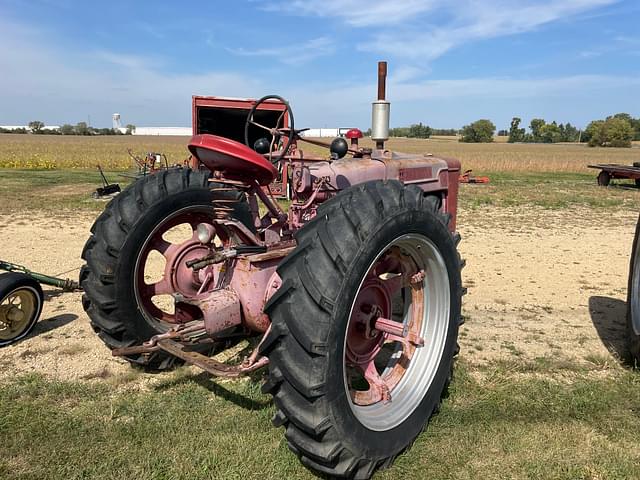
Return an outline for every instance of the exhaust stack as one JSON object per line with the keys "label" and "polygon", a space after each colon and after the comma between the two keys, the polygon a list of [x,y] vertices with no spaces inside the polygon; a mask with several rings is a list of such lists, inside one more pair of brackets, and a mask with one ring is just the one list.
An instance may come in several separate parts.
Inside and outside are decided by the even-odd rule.
{"label": "exhaust stack", "polygon": [[376,143],[376,149],[384,149],[384,142],[388,139],[389,135],[390,107],[390,103],[385,99],[386,95],[385,91],[386,89],[387,62],[382,61],[378,63],[378,100],[372,103],[372,122],[371,137]]}

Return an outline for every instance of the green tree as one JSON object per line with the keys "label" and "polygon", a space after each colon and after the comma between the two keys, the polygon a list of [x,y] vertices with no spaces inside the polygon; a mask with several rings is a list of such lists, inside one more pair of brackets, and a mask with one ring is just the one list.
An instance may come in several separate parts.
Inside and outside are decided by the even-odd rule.
{"label": "green tree", "polygon": [[456,136],[459,132],[455,129],[433,129],[432,127],[432,137],[433,135],[442,136]]}
{"label": "green tree", "polygon": [[584,138],[588,141],[589,146],[593,147],[598,146],[603,146],[605,142],[604,127],[604,120],[597,120],[589,123],[585,130]]}
{"label": "green tree", "polygon": [[30,131],[31,129],[32,133],[38,134],[43,129],[45,125],[44,122],[40,121],[32,121],[28,124]]}
{"label": "green tree", "polygon": [[604,126],[606,141],[607,145],[613,147],[631,147],[631,143],[634,137],[634,131],[629,121],[625,119],[613,117],[606,120]]}
{"label": "green tree", "polygon": [[562,132],[562,137],[561,141],[566,142],[576,142],[579,137],[579,132],[577,128],[572,125],[568,122],[568,123],[564,125],[560,124],[561,134]]}
{"label": "green tree", "polygon": [[411,138],[429,138],[431,135],[431,128],[421,123],[410,126],[407,136]]}
{"label": "green tree", "polygon": [[494,124],[489,119],[482,119],[463,127],[461,131],[461,137],[459,141],[469,143],[488,143],[493,142],[493,138],[496,128]]}
{"label": "green tree", "polygon": [[585,131],[585,135],[588,139],[589,146],[620,147],[631,147],[631,143],[634,136],[634,131],[629,121],[625,118],[613,116],[609,117],[605,120],[597,120],[590,123]]}
{"label": "green tree", "polygon": [[562,131],[554,120],[552,123],[542,125],[539,130],[538,135],[541,143],[554,143],[562,141]]}
{"label": "green tree", "polygon": [[125,128],[126,128],[126,133],[127,135],[131,135],[136,130],[136,126],[132,124],[127,124]]}
{"label": "green tree", "polygon": [[508,143],[523,142],[525,139],[525,128],[519,128],[520,123],[522,118],[517,117],[513,117],[510,126]]}
{"label": "green tree", "polygon": [[409,133],[409,128],[407,127],[398,127],[396,128],[391,128],[389,132],[389,136],[392,137],[408,137]]}
{"label": "green tree", "polygon": [[89,135],[90,133],[90,127],[88,127],[86,122],[81,122],[77,123],[74,129],[77,136],[78,135]]}
{"label": "green tree", "polygon": [[545,119],[535,118],[530,121],[530,126],[532,141],[537,143],[542,141],[541,132],[542,127],[546,124]]}
{"label": "green tree", "polygon": [[74,127],[71,125],[69,124],[65,124],[61,126],[59,130],[62,135],[74,135],[75,133]]}
{"label": "green tree", "polygon": [[610,118],[618,118],[627,121],[631,126],[633,130],[633,136],[632,140],[640,140],[640,118],[634,118],[627,113],[617,113],[611,117],[607,117],[607,121]]}

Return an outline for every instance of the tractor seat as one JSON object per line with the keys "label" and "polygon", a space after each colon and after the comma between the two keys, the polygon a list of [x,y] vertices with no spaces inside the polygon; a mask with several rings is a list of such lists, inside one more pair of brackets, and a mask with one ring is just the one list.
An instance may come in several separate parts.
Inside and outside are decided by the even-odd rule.
{"label": "tractor seat", "polygon": [[192,137],[188,145],[189,152],[212,171],[220,171],[230,179],[245,180],[256,179],[261,186],[268,185],[277,177],[278,171],[267,159],[242,143],[223,137],[207,134],[200,134]]}

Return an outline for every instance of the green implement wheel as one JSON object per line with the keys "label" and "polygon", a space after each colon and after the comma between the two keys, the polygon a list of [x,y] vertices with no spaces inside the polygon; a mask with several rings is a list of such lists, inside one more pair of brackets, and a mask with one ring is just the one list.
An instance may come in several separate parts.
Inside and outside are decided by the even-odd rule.
{"label": "green implement wheel", "polygon": [[6,346],[27,336],[35,325],[41,313],[44,299],[42,290],[38,282],[28,275],[20,273],[12,272],[0,275],[0,347]]}

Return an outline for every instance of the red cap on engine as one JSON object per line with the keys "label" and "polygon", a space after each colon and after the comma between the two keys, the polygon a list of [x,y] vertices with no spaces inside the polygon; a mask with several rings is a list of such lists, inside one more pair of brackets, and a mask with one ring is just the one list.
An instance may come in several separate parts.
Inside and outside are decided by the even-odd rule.
{"label": "red cap on engine", "polygon": [[363,134],[362,131],[356,128],[352,128],[346,132],[345,137],[349,139],[356,139],[363,138]]}

